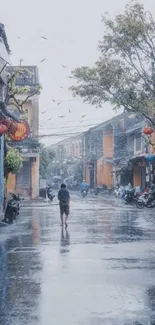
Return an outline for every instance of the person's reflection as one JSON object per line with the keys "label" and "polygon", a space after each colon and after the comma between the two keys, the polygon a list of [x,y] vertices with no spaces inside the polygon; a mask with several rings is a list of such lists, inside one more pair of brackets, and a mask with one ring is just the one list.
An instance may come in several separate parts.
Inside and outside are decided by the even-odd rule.
{"label": "person's reflection", "polygon": [[60,252],[62,253],[69,252],[69,249],[66,248],[70,245],[70,236],[68,231],[66,227],[65,231],[63,227],[62,226],[61,235],[61,248]]}
{"label": "person's reflection", "polygon": [[40,227],[38,218],[34,217],[32,221],[32,227],[33,239],[33,243],[34,245],[38,245],[40,241]]}

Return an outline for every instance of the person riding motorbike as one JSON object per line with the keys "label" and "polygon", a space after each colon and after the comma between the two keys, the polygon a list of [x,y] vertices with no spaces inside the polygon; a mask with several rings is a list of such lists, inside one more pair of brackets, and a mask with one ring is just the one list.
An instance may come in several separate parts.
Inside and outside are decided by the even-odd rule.
{"label": "person riding motorbike", "polygon": [[87,193],[89,189],[89,186],[86,182],[84,179],[80,186],[81,193],[85,190]]}

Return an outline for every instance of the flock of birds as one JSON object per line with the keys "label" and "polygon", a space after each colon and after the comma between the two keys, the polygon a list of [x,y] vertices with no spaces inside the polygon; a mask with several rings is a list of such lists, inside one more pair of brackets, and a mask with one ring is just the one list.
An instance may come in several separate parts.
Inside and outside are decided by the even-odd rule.
{"label": "flock of birds", "polygon": [[[52,99],[53,103],[54,103],[58,106],[62,104],[64,102],[62,101],[56,101],[53,97]],[[82,124],[86,115],[82,115],[81,118],[81,120],[79,124]],[[40,60],[40,64],[41,63],[45,62],[47,58],[45,56],[44,58]],[[44,36],[41,36],[41,39],[45,40],[43,41],[48,41],[48,38]],[[67,65],[61,64],[61,66],[63,69],[67,69],[69,67],[65,66]],[[40,113],[43,115],[49,111],[51,110],[49,109],[46,110]],[[61,119],[65,118],[65,115],[60,115],[57,117]],[[68,79],[74,79],[74,77],[72,76],[67,76]],[[72,112],[71,109],[68,109],[69,114],[73,113]],[[53,120],[52,119],[52,117],[50,117],[47,121]],[[62,86],[60,86],[60,89],[64,89],[64,87]],[[18,39],[20,39],[20,36],[18,36]],[[19,61],[21,62],[24,60]],[[13,54],[12,52],[11,54]]]}
{"label": "flock of birds", "polygon": [[[47,109],[49,110],[46,110],[40,113],[43,115],[49,111],[51,109]],[[82,115],[81,117],[82,119],[80,123],[80,125],[83,121],[83,120],[86,116],[87,115]],[[62,102],[63,104],[63,101],[59,101],[58,103],[57,101],[57,106],[59,106]],[[61,119],[65,117],[65,115],[59,115],[58,118],[62,118]],[[73,113],[72,112],[71,109],[68,109],[69,114]],[[51,100],[55,103],[56,103],[56,100],[54,99]],[[51,116],[48,120],[48,121],[52,120],[52,118]]]}
{"label": "flock of birds", "polygon": [[[62,102],[63,104],[63,101],[59,101],[57,102],[53,97],[52,99],[53,103],[55,103],[58,107]],[[84,119],[86,115],[83,115],[81,116],[82,120],[80,122],[81,125],[83,123],[83,119]],[[48,40],[47,37],[43,36],[41,36],[41,40],[42,39],[46,41]],[[61,66],[63,69],[67,69],[67,66],[63,64],[61,64]],[[50,110],[46,110],[40,113],[42,114],[42,115],[48,112]],[[58,118],[62,118],[61,119],[65,118],[65,115],[59,115]],[[44,58],[39,62],[42,63],[46,61],[46,58]],[[74,77],[72,76],[67,76],[68,79],[74,79]],[[71,109],[68,109],[69,114],[71,114],[72,113]],[[60,89],[64,89],[64,87],[62,86],[60,86]],[[52,120],[52,118],[51,116],[48,120],[48,121]],[[19,36],[18,38],[20,38]]]}

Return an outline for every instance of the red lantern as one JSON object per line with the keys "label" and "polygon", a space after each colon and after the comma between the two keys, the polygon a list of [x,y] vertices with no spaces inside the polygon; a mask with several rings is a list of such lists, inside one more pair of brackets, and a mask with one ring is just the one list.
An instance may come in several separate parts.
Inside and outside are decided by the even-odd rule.
{"label": "red lantern", "polygon": [[7,126],[3,125],[5,124],[0,124],[0,134],[3,134],[7,132],[8,130]]}
{"label": "red lantern", "polygon": [[145,133],[143,134],[150,135],[154,132],[154,131],[152,127],[148,126],[146,126],[143,131]]}
{"label": "red lantern", "polygon": [[6,119],[1,121],[2,123],[3,124],[7,127],[8,131],[8,132],[13,133],[15,133],[17,129],[17,122],[12,120],[9,118],[4,118]]}

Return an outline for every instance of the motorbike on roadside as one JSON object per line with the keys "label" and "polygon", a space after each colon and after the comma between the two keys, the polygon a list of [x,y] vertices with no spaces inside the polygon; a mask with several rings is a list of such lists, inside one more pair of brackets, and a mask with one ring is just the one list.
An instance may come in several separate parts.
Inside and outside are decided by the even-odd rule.
{"label": "motorbike on roadside", "polygon": [[151,193],[145,192],[141,195],[137,201],[138,202],[136,204],[137,208],[142,209],[145,207],[150,208],[154,208],[155,206],[155,191],[154,191]]}
{"label": "motorbike on roadside", "polygon": [[52,188],[49,184],[46,188],[47,194],[48,199],[52,202],[55,197],[55,194],[54,196]]}
{"label": "motorbike on roadside", "polygon": [[137,193],[136,192],[135,188],[133,188],[131,189],[125,190],[124,201],[125,199],[125,204],[135,204],[139,198],[139,194]]}
{"label": "motorbike on roadside", "polygon": [[122,187],[118,186],[117,185],[114,191],[114,196],[117,198],[121,198],[123,194],[123,190]]}
{"label": "motorbike on roadside", "polygon": [[2,222],[8,223],[12,224],[15,219],[19,216],[19,212],[21,207],[21,201],[25,199],[13,193],[10,193],[10,197],[11,196],[8,201],[7,204],[5,212],[4,220],[3,218]]}

